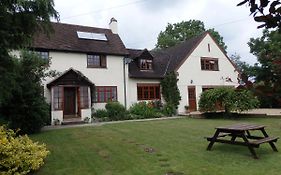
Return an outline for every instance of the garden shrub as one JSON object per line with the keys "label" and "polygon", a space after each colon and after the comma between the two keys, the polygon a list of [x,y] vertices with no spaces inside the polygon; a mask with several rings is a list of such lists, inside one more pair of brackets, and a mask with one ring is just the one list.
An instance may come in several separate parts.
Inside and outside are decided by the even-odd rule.
{"label": "garden shrub", "polygon": [[168,103],[166,103],[163,108],[162,113],[166,116],[172,116],[176,114],[176,110],[175,106]]}
{"label": "garden shrub", "polygon": [[17,137],[15,132],[11,129],[7,129],[3,126],[0,126],[0,174],[11,175],[17,174],[22,175],[28,174],[34,171],[39,169],[44,163],[44,158],[48,155],[49,151],[47,151],[45,144],[38,144],[37,142],[33,142],[27,135]]}
{"label": "garden shrub", "polygon": [[145,103],[147,102],[140,102],[132,105],[129,110],[130,112],[133,116],[133,118],[139,118],[137,119],[148,118],[152,118],[161,117],[162,115],[158,109],[153,106],[151,102]]}
{"label": "garden shrub", "polygon": [[128,116],[126,110],[124,106],[118,102],[109,102],[105,105],[105,109],[106,108],[109,119],[114,120],[121,120],[128,119]]}
{"label": "garden shrub", "polygon": [[99,119],[102,121],[106,121],[110,118],[109,117],[107,110],[103,109],[97,109],[93,114],[93,116],[91,117]]}
{"label": "garden shrub", "polygon": [[228,114],[231,112],[239,112],[251,109],[258,107],[259,103],[259,102],[256,97],[254,97],[252,93],[250,91],[246,90],[235,90],[234,88],[222,87],[221,88],[217,88],[208,90],[203,92],[201,95],[199,103],[199,107],[200,111],[207,112],[213,112],[217,111],[219,107],[223,108],[226,114]]}

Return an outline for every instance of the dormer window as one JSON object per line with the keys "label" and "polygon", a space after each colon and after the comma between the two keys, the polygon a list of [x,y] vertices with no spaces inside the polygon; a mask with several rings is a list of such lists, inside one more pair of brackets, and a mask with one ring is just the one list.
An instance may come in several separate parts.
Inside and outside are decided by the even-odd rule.
{"label": "dormer window", "polygon": [[143,70],[152,70],[152,60],[146,59],[140,59],[140,69]]}

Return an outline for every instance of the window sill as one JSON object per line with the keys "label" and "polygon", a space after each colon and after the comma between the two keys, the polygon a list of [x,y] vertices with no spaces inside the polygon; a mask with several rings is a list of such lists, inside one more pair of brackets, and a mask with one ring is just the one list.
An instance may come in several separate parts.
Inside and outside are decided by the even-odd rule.
{"label": "window sill", "polygon": [[107,69],[107,67],[99,67],[91,66],[87,66],[87,68],[94,68],[103,69]]}

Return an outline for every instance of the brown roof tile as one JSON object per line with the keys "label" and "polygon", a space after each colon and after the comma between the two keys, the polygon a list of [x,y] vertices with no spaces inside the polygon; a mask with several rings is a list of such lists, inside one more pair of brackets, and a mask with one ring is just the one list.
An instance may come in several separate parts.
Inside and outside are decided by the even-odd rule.
{"label": "brown roof tile", "polygon": [[[118,35],[112,33],[110,29],[97,28],[93,27],[88,27],[84,26],[67,24],[59,23],[52,23],[52,26],[55,32],[51,34],[49,38],[45,33],[37,33],[34,38],[32,48],[38,49],[42,49],[62,51],[76,52],[89,53],[96,53],[116,55],[129,55],[122,41]],[[86,39],[79,39],[77,35],[77,31],[86,32],[100,33],[104,33],[109,41],[88,40]]]}
{"label": "brown roof tile", "polygon": [[206,35],[207,33],[205,32],[200,35],[196,37],[192,38],[177,45],[166,49],[160,50],[154,50],[150,51],[150,52],[153,57],[153,70],[151,71],[144,71],[139,69],[137,58],[141,55],[144,50],[140,50],[128,49],[131,58],[135,59],[129,64],[129,76],[132,78],[163,78],[166,74],[168,72],[175,71],[185,60],[192,52]]}

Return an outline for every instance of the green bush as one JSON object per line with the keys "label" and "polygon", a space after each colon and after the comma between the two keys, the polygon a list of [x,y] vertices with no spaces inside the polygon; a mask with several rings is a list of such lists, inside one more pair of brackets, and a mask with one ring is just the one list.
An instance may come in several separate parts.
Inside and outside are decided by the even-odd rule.
{"label": "green bush", "polygon": [[13,130],[7,129],[3,126],[0,126],[0,174],[11,175],[17,174],[22,175],[28,174],[34,171],[39,169],[44,163],[44,158],[48,155],[49,151],[46,150],[46,146],[42,143],[41,145],[36,142],[34,142],[30,139],[26,135],[17,137]]}
{"label": "green bush", "polygon": [[162,113],[166,116],[172,116],[176,114],[176,110],[175,106],[170,104],[166,103],[163,108]]}
{"label": "green bush", "polygon": [[98,109],[94,112],[93,117],[94,117],[102,119],[108,118],[109,117],[108,112],[104,109]]}
{"label": "green bush", "polygon": [[131,106],[129,110],[130,112],[133,115],[133,119],[134,117],[136,120],[136,118],[140,119],[145,118],[152,118],[161,117],[162,115],[159,110],[158,110],[154,107],[153,107],[152,103],[148,102],[150,103],[142,102],[138,102],[140,103],[136,103]]}
{"label": "green bush", "polygon": [[129,119],[125,108],[123,105],[118,102],[108,102],[105,106],[105,107],[107,111],[108,116],[110,120],[122,120]]}
{"label": "green bush", "polygon": [[235,112],[239,112],[255,108],[259,106],[259,102],[256,97],[254,97],[252,93],[250,91],[244,90],[235,90],[234,88],[220,87],[222,88],[217,88],[206,91],[202,93],[200,99],[199,103],[199,107],[200,111],[207,112],[213,112],[217,111],[219,107],[223,108],[225,112],[226,113]]}

